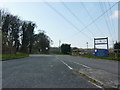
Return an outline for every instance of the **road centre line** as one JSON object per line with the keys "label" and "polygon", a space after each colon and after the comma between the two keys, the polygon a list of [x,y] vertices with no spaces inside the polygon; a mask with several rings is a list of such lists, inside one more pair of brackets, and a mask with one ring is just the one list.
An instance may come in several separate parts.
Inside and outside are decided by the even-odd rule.
{"label": "road centre line", "polygon": [[60,61],[70,69],[73,70],[73,68],[71,67],[63,61],[61,59]]}
{"label": "road centre line", "polygon": [[56,58],[69,68],[71,70],[73,70],[73,68],[71,67],[63,61],[58,59],[57,56]]}
{"label": "road centre line", "polygon": [[[92,68],[83,64],[77,63],[78,62],[68,61],[79,65],[80,65],[86,68]],[[64,62],[65,64],[69,66],[69,65]],[[58,59],[57,56],[56,58]],[[60,61],[61,61],[61,60],[60,59]],[[62,60],[62,62],[63,62],[63,61]]]}
{"label": "road centre line", "polygon": [[86,65],[82,64],[76,62],[70,61],[71,62],[82,66],[86,68],[92,68],[87,66]]}
{"label": "road centre line", "polygon": [[[57,57],[56,58],[65,65],[71,70],[73,70],[73,68],[71,67],[63,61],[61,60]],[[82,67],[91,68],[87,66],[86,65],[75,62],[70,61],[73,63],[74,63],[84,66]],[[104,90],[101,86],[97,85],[96,84],[91,82],[92,81],[87,81],[91,83],[99,88],[102,88],[100,89]],[[89,78],[91,78],[94,80],[98,81],[100,84],[101,82],[97,80],[92,78],[92,77]]]}

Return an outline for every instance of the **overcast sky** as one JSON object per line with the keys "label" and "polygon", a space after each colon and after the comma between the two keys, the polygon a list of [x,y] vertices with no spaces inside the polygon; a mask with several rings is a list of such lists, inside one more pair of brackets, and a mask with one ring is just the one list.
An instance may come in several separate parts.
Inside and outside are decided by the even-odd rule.
{"label": "overcast sky", "polygon": [[[89,48],[93,48],[94,43],[93,42],[94,38],[103,37],[108,37],[109,39],[109,46],[112,47],[114,41],[118,40],[118,8],[117,3],[114,7],[113,5],[117,2],[46,2],[48,3],[42,2],[1,2],[0,4],[0,8],[3,8],[8,10],[11,14],[18,15],[22,20],[26,20],[35,22],[37,26],[36,30],[35,28],[35,33],[38,33],[38,29],[45,30],[46,34],[53,40],[53,45],[51,46],[58,46],[59,44],[59,40],[61,40],[61,44],[64,43],[70,44],[74,47],[85,48],[87,47],[86,42],[88,42],[88,44]],[[102,14],[109,9],[109,11],[103,15]],[[113,7],[110,9],[108,8]],[[94,24],[93,22],[94,20]]]}

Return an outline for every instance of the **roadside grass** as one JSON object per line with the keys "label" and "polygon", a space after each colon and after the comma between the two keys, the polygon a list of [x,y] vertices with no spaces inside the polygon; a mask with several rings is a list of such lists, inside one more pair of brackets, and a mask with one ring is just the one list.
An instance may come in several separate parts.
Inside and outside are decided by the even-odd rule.
{"label": "roadside grass", "polygon": [[0,60],[2,60],[2,55],[0,55]]}
{"label": "roadside grass", "polygon": [[110,88],[106,86],[105,86],[101,83],[92,78],[85,74],[78,71],[75,71],[75,72],[84,78],[93,83],[103,88]]}
{"label": "roadside grass", "polygon": [[91,55],[71,55],[74,56],[78,56],[87,58],[100,59],[109,60],[116,61],[120,61],[120,58],[108,57],[98,57]]}
{"label": "roadside grass", "polygon": [[3,60],[15,59],[27,57],[30,55],[28,54],[13,54],[9,55],[11,54],[7,55],[0,55],[0,58],[2,56],[2,60],[5,61]]}

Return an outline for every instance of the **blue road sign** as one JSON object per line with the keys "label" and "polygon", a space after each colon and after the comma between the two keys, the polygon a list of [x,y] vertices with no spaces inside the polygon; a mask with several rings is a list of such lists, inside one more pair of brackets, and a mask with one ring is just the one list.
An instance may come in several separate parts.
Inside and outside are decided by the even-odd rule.
{"label": "blue road sign", "polygon": [[106,49],[97,49],[94,54],[94,56],[103,57],[108,57],[108,50]]}

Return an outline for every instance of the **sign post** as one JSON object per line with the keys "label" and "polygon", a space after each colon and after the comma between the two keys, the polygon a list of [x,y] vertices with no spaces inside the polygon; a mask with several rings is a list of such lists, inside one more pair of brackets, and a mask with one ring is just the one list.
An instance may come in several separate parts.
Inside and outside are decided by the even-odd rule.
{"label": "sign post", "polygon": [[[108,57],[108,48],[109,48],[108,45],[108,37],[104,38],[94,38],[94,56],[103,57]],[[97,49],[96,45],[97,47],[99,45],[106,45],[108,47],[106,49]]]}

